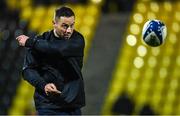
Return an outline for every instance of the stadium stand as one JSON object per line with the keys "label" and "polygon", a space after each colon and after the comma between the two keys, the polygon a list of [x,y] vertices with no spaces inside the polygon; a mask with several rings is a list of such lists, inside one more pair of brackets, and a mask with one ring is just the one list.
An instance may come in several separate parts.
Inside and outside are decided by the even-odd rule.
{"label": "stadium stand", "polygon": [[22,60],[22,56],[23,52],[17,44],[14,38],[19,34],[26,33],[26,25],[22,25],[18,20],[19,15],[17,10],[14,11],[6,9],[7,10],[4,9],[2,14],[7,14],[5,15],[1,15],[0,18],[0,31],[1,29],[0,36],[0,78],[0,85],[4,88],[0,90],[1,97],[0,95],[1,102],[0,105],[1,109],[0,110],[0,114],[6,114],[9,107],[10,107],[13,97],[14,96],[16,91],[16,87],[18,86],[20,79],[20,73],[21,65],[18,65],[23,63]]}
{"label": "stadium stand", "polygon": [[[119,53],[119,55],[113,75],[113,78],[109,88],[109,92],[106,98],[104,106],[102,110],[102,114],[119,114],[128,115],[129,113],[121,110],[114,109],[114,105],[121,104],[121,105],[125,104],[123,100],[119,100],[124,94],[128,96],[128,101],[132,101],[128,104],[135,104],[133,111],[131,113],[136,115],[140,114],[144,114],[148,115],[152,114],[169,115],[179,115],[180,111],[179,88],[180,90],[179,82],[180,76],[178,72],[180,68],[180,51],[179,53],[180,42],[178,39],[180,32],[179,23],[180,19],[179,15],[180,11],[180,1],[160,1],[142,0],[138,0],[135,5],[130,19],[129,25],[124,36],[123,42],[123,46]],[[168,34],[165,42],[162,46],[154,48],[148,46],[144,44],[141,40],[141,30],[145,22],[150,19],[158,19],[163,21],[166,25],[168,30]]]}

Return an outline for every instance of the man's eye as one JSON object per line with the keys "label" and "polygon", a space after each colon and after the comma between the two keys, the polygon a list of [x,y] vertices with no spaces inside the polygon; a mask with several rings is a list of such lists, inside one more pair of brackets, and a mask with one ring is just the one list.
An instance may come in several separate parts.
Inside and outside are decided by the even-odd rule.
{"label": "man's eye", "polygon": [[70,28],[74,27],[74,24],[69,26],[72,27]]}
{"label": "man's eye", "polygon": [[63,28],[67,29],[68,27],[68,25],[63,25]]}
{"label": "man's eye", "polygon": [[61,26],[65,29],[68,29],[69,27],[72,28],[74,27],[74,24],[70,25],[63,25]]}

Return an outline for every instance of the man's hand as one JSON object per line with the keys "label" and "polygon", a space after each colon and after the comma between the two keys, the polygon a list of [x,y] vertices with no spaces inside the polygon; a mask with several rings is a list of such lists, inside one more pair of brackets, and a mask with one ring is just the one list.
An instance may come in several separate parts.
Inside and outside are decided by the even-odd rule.
{"label": "man's hand", "polygon": [[29,37],[25,35],[21,35],[16,38],[16,39],[18,42],[20,46],[25,46],[25,43]]}
{"label": "man's hand", "polygon": [[58,90],[57,90],[56,86],[52,83],[48,83],[50,84],[46,84],[44,90],[45,88],[45,93],[48,95],[50,93],[60,94],[61,92]]}

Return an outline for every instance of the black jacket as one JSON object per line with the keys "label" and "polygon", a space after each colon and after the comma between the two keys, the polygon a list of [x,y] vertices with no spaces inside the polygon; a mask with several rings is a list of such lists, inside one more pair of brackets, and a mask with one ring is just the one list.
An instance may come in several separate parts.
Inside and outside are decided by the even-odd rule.
{"label": "black jacket", "polygon": [[[35,87],[34,97],[36,109],[41,108],[63,109],[70,108],[80,108],[85,105],[85,101],[84,84],[82,75],[81,71],[83,64],[83,59],[85,43],[82,35],[76,31],[74,31],[70,39],[58,38],[54,36],[53,29],[52,31],[46,32],[41,35],[31,38],[26,41],[25,46],[27,47],[24,61],[23,72],[23,78],[29,82],[29,83]],[[63,92],[60,94],[52,95],[52,94],[47,96],[45,93],[44,88],[47,83],[54,83],[59,91]]]}

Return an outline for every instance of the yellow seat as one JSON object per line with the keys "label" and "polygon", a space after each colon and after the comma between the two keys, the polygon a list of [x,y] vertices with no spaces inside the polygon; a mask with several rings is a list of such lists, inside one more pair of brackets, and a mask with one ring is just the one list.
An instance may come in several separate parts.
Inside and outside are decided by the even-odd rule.
{"label": "yellow seat", "polygon": [[26,7],[25,9],[24,7],[24,11],[23,9],[20,15],[20,19],[22,20],[26,20],[27,21],[31,18],[32,14],[32,12],[33,12],[31,7]]}

